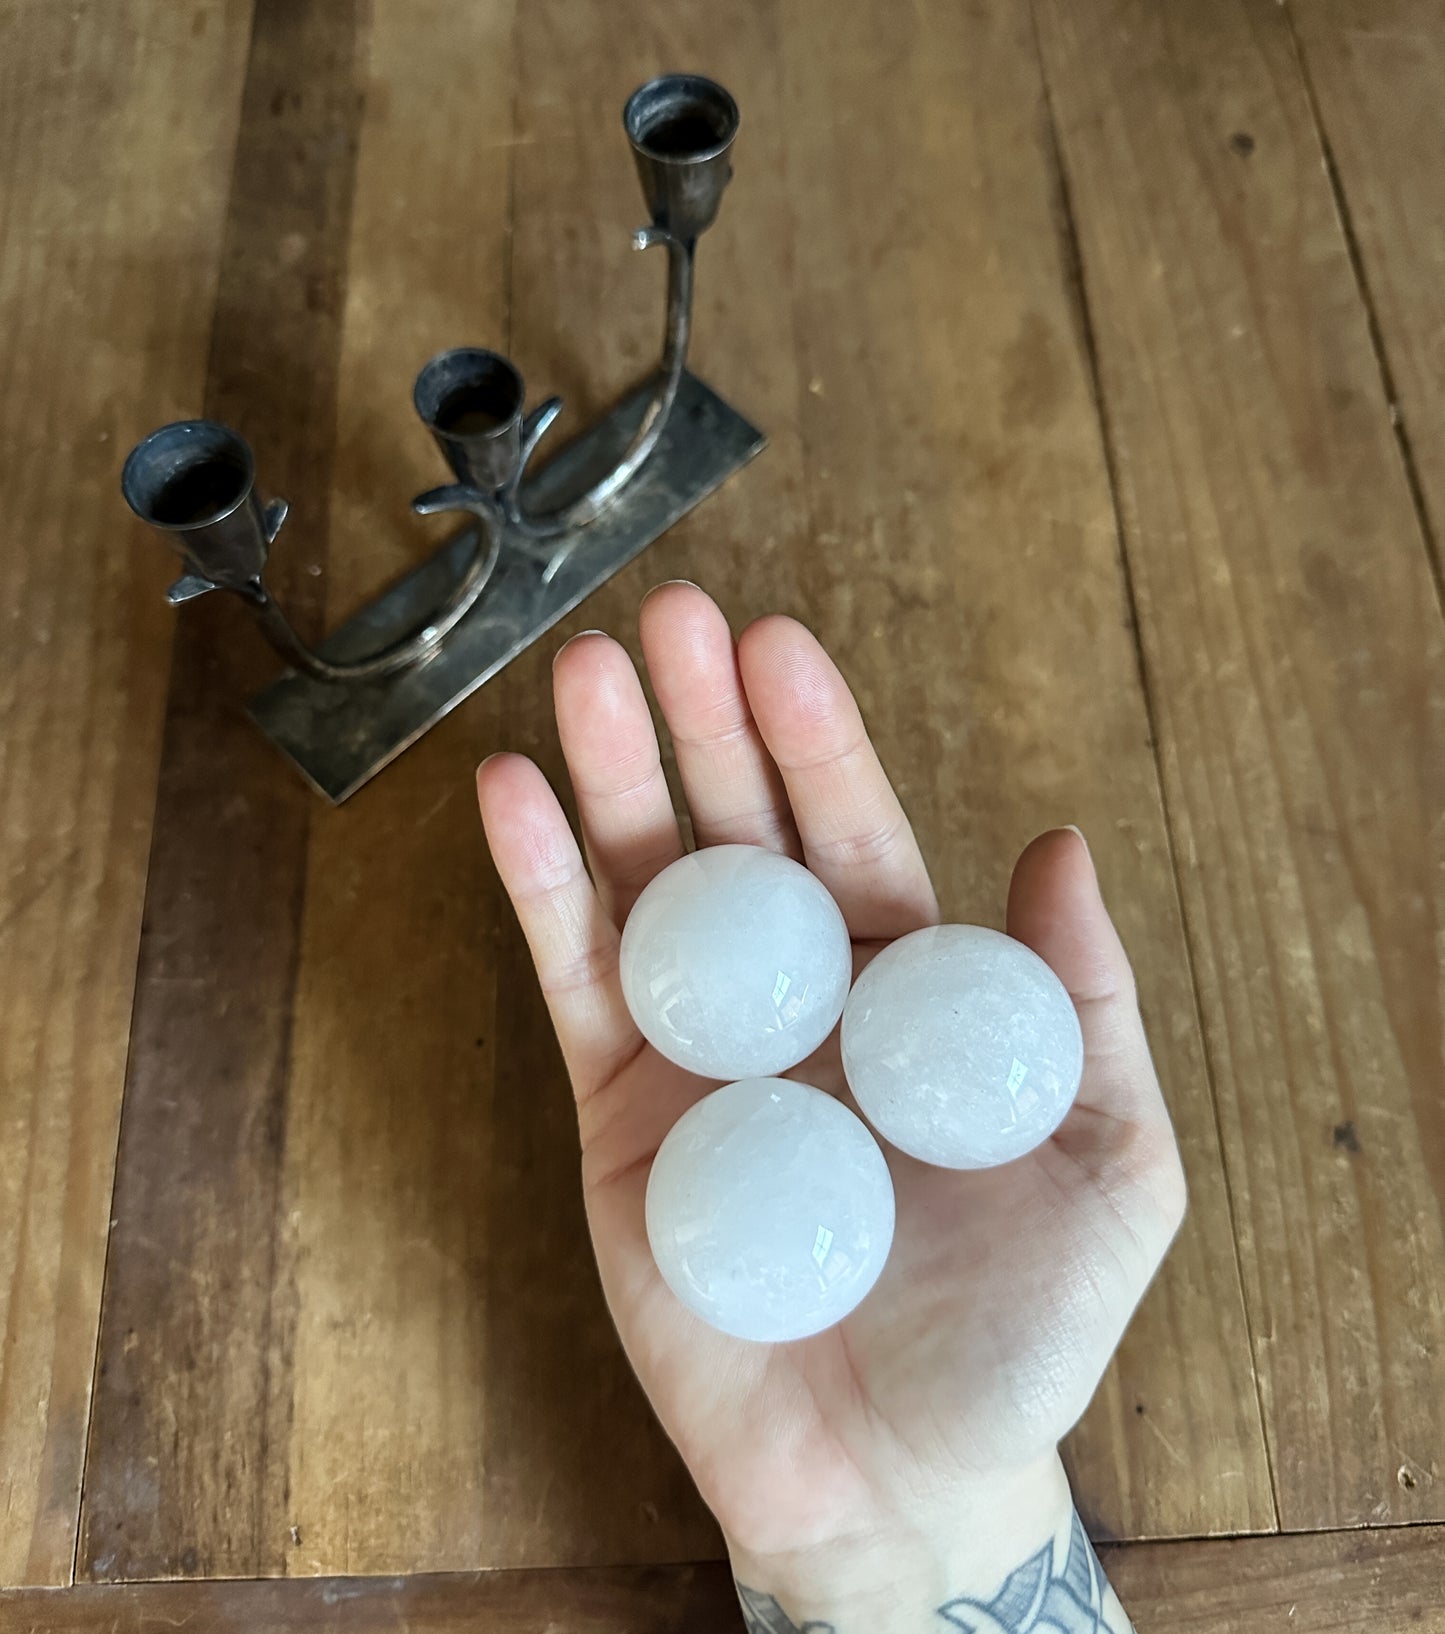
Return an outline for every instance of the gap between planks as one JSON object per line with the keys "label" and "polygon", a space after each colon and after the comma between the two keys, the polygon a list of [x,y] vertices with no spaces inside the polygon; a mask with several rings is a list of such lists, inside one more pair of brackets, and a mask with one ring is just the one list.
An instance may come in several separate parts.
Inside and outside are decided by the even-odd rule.
{"label": "gap between planks", "polygon": [[1319,98],[1289,0],[1279,0],[1310,114],[1341,233],[1364,312],[1370,345],[1377,365],[1388,415],[1426,555],[1430,564],[1438,596],[1445,602],[1445,565],[1432,523],[1409,432],[1384,339],[1384,335],[1342,177],[1325,124]]}
{"label": "gap between planks", "polygon": [[[1115,441],[1100,366],[1097,337],[1077,223],[1072,187],[1060,135],[1047,59],[1040,36],[1036,0],[1029,0],[1030,20],[1048,130],[1048,148],[1056,186],[1058,225],[1067,286],[1075,311],[1094,406],[1141,693],[1145,708],[1158,797],[1175,897],[1184,933],[1182,941],[1219,1148],[1224,1155],[1226,1146],[1212,1054],[1208,1046],[1203,1000],[1194,951],[1194,929],[1180,876],[1175,820],[1165,789],[1156,699],[1150,682],[1141,629],[1134,573],[1125,535]],[[1228,1161],[1221,1161],[1221,1172],[1230,1222],[1234,1266],[1249,1347],[1249,1365],[1274,1514],[1272,1532],[1198,1534],[1190,1538],[1282,1535],[1276,1455],[1259,1377],[1253,1314],[1246,1296],[1238,1230],[1238,1210]],[[1120,1547],[1135,1541],[1177,1541],[1172,1537],[1166,1540],[1120,1540]]]}

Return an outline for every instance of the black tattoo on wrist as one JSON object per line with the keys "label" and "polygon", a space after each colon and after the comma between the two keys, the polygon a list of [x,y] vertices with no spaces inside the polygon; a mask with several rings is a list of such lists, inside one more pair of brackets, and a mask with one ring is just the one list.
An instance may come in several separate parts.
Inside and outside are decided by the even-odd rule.
{"label": "black tattoo on wrist", "polygon": [[998,1592],[988,1603],[964,1597],[949,1601],[938,1608],[938,1615],[966,1634],[1088,1634],[1111,1634],[1105,1619],[1105,1579],[1078,1516],[1074,1514],[1063,1570],[1055,1571],[1053,1542],[1047,1544],[1008,1577]]}
{"label": "black tattoo on wrist", "polygon": [[747,1634],[836,1634],[833,1625],[825,1622],[811,1621],[798,1625],[790,1619],[775,1597],[736,1583]]}
{"label": "black tattoo on wrist", "polygon": [[[1055,1569],[1053,1540],[1008,1576],[996,1594],[986,1602],[967,1597],[955,1598],[938,1607],[936,1615],[963,1634],[1128,1634],[1128,1622],[1110,1623],[1105,1598],[1113,1598],[1077,1513],[1073,1515],[1066,1554],[1061,1568]],[[834,1624],[821,1621],[794,1622],[775,1597],[737,1582],[746,1634],[835,1634]]]}

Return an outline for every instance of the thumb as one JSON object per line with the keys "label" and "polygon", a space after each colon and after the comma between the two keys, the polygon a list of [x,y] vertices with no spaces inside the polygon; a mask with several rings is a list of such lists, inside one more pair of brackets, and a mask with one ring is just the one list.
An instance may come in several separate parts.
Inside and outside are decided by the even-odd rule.
{"label": "thumb", "polygon": [[1133,974],[1125,951],[1103,901],[1089,849],[1078,829],[1064,828],[1042,834],[1026,848],[1015,868],[1009,892],[1007,931],[1041,956],[1065,985],[1078,1013],[1084,1039],[1085,1067],[1076,1108],[1096,1113],[1116,1127],[1114,1136],[1134,1143],[1140,1135],[1173,1148],[1172,1130],[1143,1029]]}

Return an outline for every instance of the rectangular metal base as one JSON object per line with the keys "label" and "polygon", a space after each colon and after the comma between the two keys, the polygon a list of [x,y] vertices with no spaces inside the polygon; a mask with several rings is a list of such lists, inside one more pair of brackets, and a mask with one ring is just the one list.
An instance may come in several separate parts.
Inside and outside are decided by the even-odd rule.
{"label": "rectangular metal base", "polygon": [[[696,377],[685,373],[673,411],[653,455],[619,500],[583,529],[541,544],[506,533],[496,568],[478,603],[424,663],[389,677],[351,684],[323,683],[290,671],[250,701],[248,712],[266,734],[326,798],[339,804],[763,449],[766,438]],[[348,621],[319,647],[323,655],[334,660],[357,659],[417,626],[459,578],[476,541],[475,529],[467,529]],[[649,391],[645,387],[557,455],[525,488],[528,509],[543,510],[582,492],[614,465],[638,423]]]}

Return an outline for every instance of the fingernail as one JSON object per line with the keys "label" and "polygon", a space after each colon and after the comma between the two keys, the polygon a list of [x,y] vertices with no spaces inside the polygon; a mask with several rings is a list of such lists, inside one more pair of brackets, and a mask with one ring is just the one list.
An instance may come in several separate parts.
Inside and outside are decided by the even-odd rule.
{"label": "fingernail", "polygon": [[1078,826],[1073,824],[1067,824],[1063,826],[1070,831],[1076,834],[1083,845],[1092,862],[1092,854],[1086,837]]}
{"label": "fingernail", "polygon": [[554,655],[553,662],[554,666],[560,659],[563,653],[574,643],[590,636],[606,635],[605,631],[598,629],[588,629],[576,633],[561,645]]}
{"label": "fingernail", "polygon": [[656,584],[647,592],[643,599],[647,599],[661,590],[673,586],[681,586],[701,590],[700,586],[694,581],[684,578],[674,578]]}

